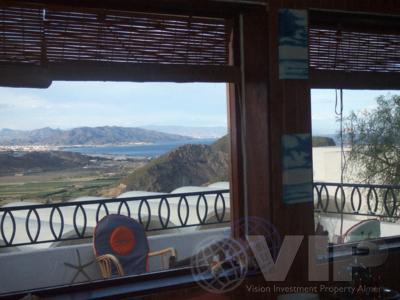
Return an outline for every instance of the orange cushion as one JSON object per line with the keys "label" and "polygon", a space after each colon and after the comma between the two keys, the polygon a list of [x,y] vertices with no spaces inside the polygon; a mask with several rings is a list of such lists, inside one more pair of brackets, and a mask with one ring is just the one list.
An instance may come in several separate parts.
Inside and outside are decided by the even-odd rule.
{"label": "orange cushion", "polygon": [[135,236],[133,231],[127,227],[123,226],[119,226],[113,230],[111,235],[110,238],[110,245],[115,254],[120,255],[127,255],[134,249],[135,245]]}

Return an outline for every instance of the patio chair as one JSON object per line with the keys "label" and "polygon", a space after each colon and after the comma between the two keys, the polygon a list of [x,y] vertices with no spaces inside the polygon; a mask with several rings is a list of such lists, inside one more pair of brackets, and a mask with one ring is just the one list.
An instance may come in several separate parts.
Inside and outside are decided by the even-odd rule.
{"label": "patio chair", "polygon": [[114,214],[110,214],[99,221],[94,231],[93,240],[94,253],[103,278],[109,278],[115,275],[119,276],[128,275],[134,275],[144,273],[149,271],[149,257],[158,256],[163,256],[169,254],[169,259],[168,268],[176,261],[176,252],[174,248],[170,247],[154,252],[149,252],[148,240],[142,225],[130,217]]}
{"label": "patio chair", "polygon": [[380,221],[377,219],[369,219],[367,220],[363,220],[350,227],[345,233],[343,236],[342,241],[346,243],[356,242],[369,239],[379,238],[381,235]]}

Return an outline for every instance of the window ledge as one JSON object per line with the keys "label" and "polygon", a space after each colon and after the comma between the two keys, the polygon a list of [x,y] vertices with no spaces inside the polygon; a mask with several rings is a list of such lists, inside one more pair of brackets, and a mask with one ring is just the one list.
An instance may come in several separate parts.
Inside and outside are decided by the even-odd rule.
{"label": "window ledge", "polygon": [[1,295],[3,297],[14,298],[18,299],[28,294],[31,294],[40,297],[67,297],[71,299],[115,299],[116,297],[139,296],[166,290],[171,291],[172,288],[179,288],[192,286],[197,283],[189,268],[178,269],[140,275],[127,276],[105,280],[99,280],[91,282],[77,284],[66,286],[53,287],[41,289],[17,292],[17,293]]}

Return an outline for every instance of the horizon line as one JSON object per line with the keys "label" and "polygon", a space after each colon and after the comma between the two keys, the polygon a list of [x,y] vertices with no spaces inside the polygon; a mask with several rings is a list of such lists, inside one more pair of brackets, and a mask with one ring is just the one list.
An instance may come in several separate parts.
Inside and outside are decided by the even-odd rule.
{"label": "horizon line", "polygon": [[137,126],[133,125],[129,126],[117,125],[96,125],[94,126],[88,126],[66,127],[53,127],[49,126],[26,129],[20,129],[5,127],[0,128],[0,130],[5,130],[26,131],[30,131],[43,129],[64,130],[68,130],[80,128],[98,128],[109,127],[130,128],[135,128],[148,129],[145,127],[170,127],[191,128],[228,128],[227,126],[221,125],[200,126],[172,125],[139,125]]}

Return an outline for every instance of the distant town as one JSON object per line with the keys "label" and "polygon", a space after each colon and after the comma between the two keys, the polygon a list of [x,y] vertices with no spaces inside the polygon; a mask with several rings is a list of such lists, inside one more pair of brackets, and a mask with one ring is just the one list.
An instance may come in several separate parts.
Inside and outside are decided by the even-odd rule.
{"label": "distant town", "polygon": [[0,152],[36,152],[49,151],[53,151],[58,150],[59,147],[48,145],[0,145]]}
{"label": "distant town", "polygon": [[114,147],[118,146],[141,145],[150,145],[155,143],[147,142],[126,142],[128,143],[116,144],[109,144],[95,145],[97,144],[92,145],[88,144],[89,145],[56,145],[58,146],[52,145],[0,145],[0,152],[36,152],[57,151],[62,150],[67,147],[68,148],[91,147],[101,147],[114,146]]}

